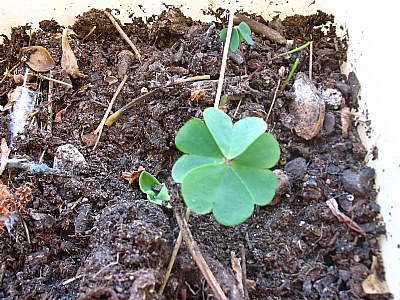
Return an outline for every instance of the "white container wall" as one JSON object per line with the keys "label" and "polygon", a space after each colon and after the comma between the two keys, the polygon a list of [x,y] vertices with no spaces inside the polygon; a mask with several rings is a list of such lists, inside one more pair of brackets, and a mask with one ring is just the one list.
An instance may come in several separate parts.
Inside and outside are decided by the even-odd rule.
{"label": "white container wall", "polygon": [[[260,0],[258,1],[232,1],[236,9],[242,9],[248,12],[253,12],[263,15],[266,20],[279,13],[282,18],[286,15],[301,14],[310,14],[320,10],[334,15],[336,22],[345,29],[339,34],[348,34],[349,38],[348,62],[342,69],[346,73],[354,70],[361,84],[361,104],[362,110],[358,113],[361,120],[371,120],[372,134],[368,137],[362,133],[367,151],[377,146],[379,155],[377,160],[372,161],[371,156],[367,157],[369,165],[375,168],[377,176],[376,182],[379,192],[378,199],[388,235],[382,238],[382,249],[387,282],[396,299],[400,299],[400,231],[398,226],[400,218],[400,185],[397,181],[400,177],[400,144],[397,130],[400,98],[397,92],[399,64],[393,65],[394,61],[399,62],[398,58],[394,57],[397,53],[398,36],[397,12],[394,1],[381,1],[309,0],[270,1]],[[104,0],[64,0],[54,1],[42,0],[30,1],[16,0],[14,1],[3,1],[0,7],[0,34],[9,34],[11,27],[30,23],[35,27],[39,21],[46,19],[55,19],[60,25],[73,25],[76,16],[93,8],[103,9],[107,7],[117,9],[122,13],[117,17],[122,21],[129,21],[128,15],[141,16],[159,14],[164,8],[165,0],[150,1]],[[205,19],[201,9],[223,7],[228,9],[231,1],[188,1],[180,0],[166,3],[180,6],[183,13],[195,19]]]}

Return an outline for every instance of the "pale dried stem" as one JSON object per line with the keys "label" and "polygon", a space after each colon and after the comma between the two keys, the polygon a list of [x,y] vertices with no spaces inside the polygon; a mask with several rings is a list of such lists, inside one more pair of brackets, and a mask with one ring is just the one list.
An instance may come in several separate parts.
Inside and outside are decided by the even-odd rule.
{"label": "pale dried stem", "polygon": [[189,251],[193,258],[212,290],[216,299],[221,300],[226,300],[228,299],[224,293],[221,287],[214,276],[201,253],[200,250],[191,233],[187,223],[179,214],[176,214],[176,218],[184,239]]}
{"label": "pale dried stem", "polygon": [[220,100],[222,92],[223,82],[224,84],[224,78],[226,67],[229,50],[230,42],[232,34],[232,30],[234,17],[234,13],[231,9],[229,16],[229,20],[228,23],[226,40],[225,42],[223,55],[220,72],[219,80],[214,103],[214,107],[217,108],[219,107]]}
{"label": "pale dried stem", "polygon": [[[166,285],[168,281],[173,267],[178,253],[181,246],[182,240],[183,238],[182,231],[180,231],[176,241],[175,244],[169,263],[164,280],[158,292],[161,296],[162,295],[165,289]],[[189,208],[186,211],[185,216],[185,220],[188,221],[191,212]]]}
{"label": "pale dried stem", "polygon": [[111,13],[106,10],[104,12],[116,28],[117,30],[126,42],[130,45],[134,52],[136,57],[140,62],[141,60],[141,56],[139,51],[127,35],[119,25],[118,23],[112,15]]}
{"label": "pale dried stem", "polygon": [[99,142],[104,126],[109,114],[111,111],[113,105],[117,97],[121,91],[124,85],[128,78],[128,77],[129,76],[125,75],[118,87],[112,98],[106,111],[104,115],[102,120],[99,125],[94,132],[94,134],[98,134],[98,136],[95,144],[93,148],[93,150],[96,148]]}

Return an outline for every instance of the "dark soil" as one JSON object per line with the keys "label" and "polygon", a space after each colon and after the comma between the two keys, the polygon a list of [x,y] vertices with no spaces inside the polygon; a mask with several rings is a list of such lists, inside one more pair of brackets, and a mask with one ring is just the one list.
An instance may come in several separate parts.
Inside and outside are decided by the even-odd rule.
{"label": "dark soil", "polygon": [[[121,50],[131,50],[102,11],[92,10],[82,15],[72,27],[77,36],[71,36],[69,40],[84,78],[72,79],[60,68],[62,28],[55,21],[41,21],[41,29],[30,35],[26,27],[16,27],[0,47],[1,74],[19,61],[21,47],[40,44],[52,54],[57,66],[48,76],[74,84],[72,89],[56,83],[49,98],[49,81],[38,79],[36,113],[29,127],[14,140],[10,157],[20,156],[36,163],[44,163],[52,167],[58,146],[71,143],[82,153],[87,163],[64,170],[39,171],[8,167],[0,178],[1,182],[13,189],[27,182],[33,183],[33,199],[21,213],[26,229],[20,220],[9,233],[6,229],[1,233],[0,299],[213,299],[211,290],[183,245],[164,295],[157,295],[179,230],[172,211],[149,203],[136,182],[131,184],[122,177],[122,172],[130,172],[142,167],[168,185],[175,213],[185,212],[179,188],[171,176],[171,168],[181,154],[174,146],[174,138],[179,128],[190,118],[202,116],[202,111],[213,103],[222,56],[222,47],[218,32],[224,25],[219,18],[216,23],[201,23],[185,17],[177,9],[169,9],[160,15],[149,19],[150,28],[140,18],[122,27],[142,53],[142,61],[133,60],[127,68],[117,59]],[[294,16],[274,24],[294,46],[281,46],[253,33],[254,47],[242,44],[250,75],[268,58],[313,40],[313,83],[322,90],[334,88],[346,99],[336,107],[327,105],[323,129],[314,139],[306,140],[296,135],[293,127],[296,122],[289,109],[293,96],[290,90],[293,80],[276,101],[268,120],[269,130],[280,143],[282,154],[276,169],[282,170],[289,181],[271,205],[256,208],[255,213],[243,224],[230,228],[219,225],[211,215],[192,215],[189,222],[192,233],[208,263],[230,298],[242,299],[232,293],[236,284],[230,256],[240,257],[242,244],[246,261],[248,299],[388,299],[389,295],[366,295],[361,284],[370,273],[373,256],[380,258],[377,238],[385,232],[378,219],[379,207],[375,201],[376,192],[373,188],[374,171],[363,164],[369,152],[361,145],[353,120],[348,136],[342,134],[341,110],[345,107],[357,109],[358,84],[354,74],[348,78],[339,72],[341,63],[346,60],[346,41],[336,37],[331,16],[321,12],[308,17]],[[301,61],[298,70],[308,74],[309,48],[301,52],[273,61],[246,82],[244,65],[237,56],[228,60],[224,93],[229,95],[226,112],[236,121],[247,116],[256,116],[266,119],[279,78],[284,80],[296,57]],[[155,95],[139,103],[123,115],[113,126],[105,128],[97,149],[85,144],[82,136],[92,133],[100,122],[119,83],[109,84],[104,80],[107,70],[120,81],[126,71],[129,77],[114,106],[118,109],[143,93],[185,76],[210,75],[212,80],[159,89]],[[333,196],[338,201],[340,210],[362,227],[366,235],[354,231],[332,213],[325,202]],[[0,114],[0,137],[10,141],[10,115],[7,111]],[[9,77],[0,87],[0,106],[7,104],[7,93],[18,85]],[[204,90],[203,96],[193,97],[196,86]],[[55,115],[61,111],[61,120],[54,122]],[[23,74],[26,67],[20,66],[16,71]]]}

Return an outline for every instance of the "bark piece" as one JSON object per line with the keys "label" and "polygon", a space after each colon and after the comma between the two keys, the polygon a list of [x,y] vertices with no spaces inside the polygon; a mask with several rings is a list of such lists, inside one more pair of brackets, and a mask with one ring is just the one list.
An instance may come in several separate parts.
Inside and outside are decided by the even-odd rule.
{"label": "bark piece", "polygon": [[286,44],[286,39],[277,31],[268,26],[257,21],[244,16],[239,14],[235,16],[234,23],[238,24],[243,21],[246,22],[253,32],[257,33],[266,37],[270,40],[279,44]]}

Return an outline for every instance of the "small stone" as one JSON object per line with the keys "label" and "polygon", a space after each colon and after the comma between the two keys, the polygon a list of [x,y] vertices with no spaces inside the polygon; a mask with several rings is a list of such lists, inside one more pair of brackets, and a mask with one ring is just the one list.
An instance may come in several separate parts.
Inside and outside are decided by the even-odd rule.
{"label": "small stone", "polygon": [[241,51],[237,51],[233,52],[230,51],[229,53],[229,57],[238,65],[242,65],[244,61]]}
{"label": "small stone", "polygon": [[343,82],[336,82],[335,84],[335,88],[339,90],[342,94],[345,99],[349,99],[349,98],[351,95],[351,87],[347,84]]}
{"label": "small stone", "polygon": [[367,167],[363,169],[359,172],[355,172],[349,169],[344,171],[342,181],[344,188],[347,192],[351,193],[356,196],[364,197],[368,195],[369,191],[373,188],[373,183],[375,175],[375,169]]}
{"label": "small stone", "polygon": [[322,91],[321,94],[322,99],[324,100],[327,107],[333,109],[339,109],[345,102],[344,98],[342,94],[339,90],[330,88],[327,89]]}
{"label": "small stone", "polygon": [[58,147],[54,158],[54,162],[53,167],[56,169],[67,171],[79,171],[83,169],[88,165],[83,155],[79,151],[76,147],[71,144],[66,144]]}
{"label": "small stone", "polygon": [[341,169],[337,166],[333,164],[329,164],[327,167],[326,171],[328,174],[335,175],[339,174],[340,170]]}
{"label": "small stone", "polygon": [[325,197],[322,188],[319,186],[317,178],[314,176],[310,176],[303,184],[303,188],[302,195],[304,199],[315,200],[320,201],[324,199]]}
{"label": "small stone", "polygon": [[306,160],[304,158],[300,157],[292,160],[287,163],[284,168],[285,172],[289,174],[294,180],[299,180],[303,178],[305,176],[307,168]]}
{"label": "small stone", "polygon": [[290,179],[288,175],[282,170],[278,169],[275,169],[273,172],[276,176],[278,180],[278,187],[276,191],[276,194],[282,195],[288,191],[290,187]]}
{"label": "small stone", "polygon": [[334,131],[335,127],[335,122],[336,124],[335,117],[334,113],[330,112],[328,112],[325,117],[324,123],[323,125],[324,129],[326,132],[326,134],[330,134]]}

